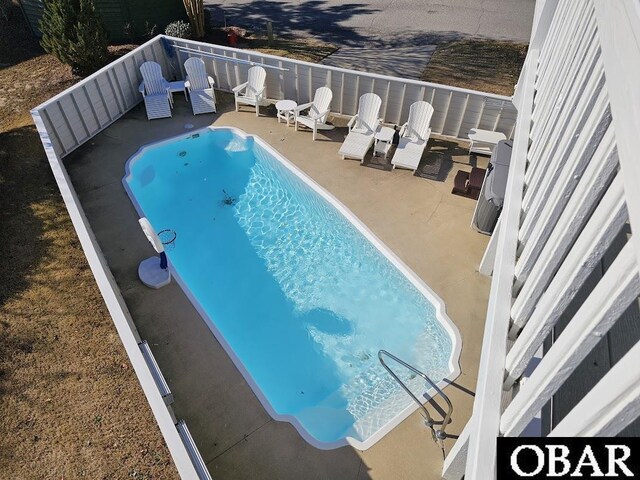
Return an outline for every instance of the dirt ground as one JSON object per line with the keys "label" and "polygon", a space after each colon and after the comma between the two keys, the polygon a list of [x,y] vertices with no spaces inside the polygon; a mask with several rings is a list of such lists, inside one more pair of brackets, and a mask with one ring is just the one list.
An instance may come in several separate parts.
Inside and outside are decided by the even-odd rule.
{"label": "dirt ground", "polygon": [[20,18],[12,14],[10,26],[0,20],[0,206],[0,321],[0,477],[13,480],[46,478],[65,479],[85,478],[98,479],[163,479],[178,478],[168,451],[98,290],[59,193],[29,114],[29,109],[77,81],[68,68],[49,55],[44,55],[22,26]]}
{"label": "dirt ground", "polygon": [[252,39],[248,48],[259,51],[266,54],[296,59],[313,63],[317,63],[329,55],[337,50],[337,47],[331,44],[309,40],[275,39],[270,46],[265,38],[256,37]]}
{"label": "dirt ground", "polygon": [[425,70],[422,75],[421,80],[509,96],[512,96],[527,53],[527,45],[507,42],[488,40],[465,39],[448,43],[438,46]]}

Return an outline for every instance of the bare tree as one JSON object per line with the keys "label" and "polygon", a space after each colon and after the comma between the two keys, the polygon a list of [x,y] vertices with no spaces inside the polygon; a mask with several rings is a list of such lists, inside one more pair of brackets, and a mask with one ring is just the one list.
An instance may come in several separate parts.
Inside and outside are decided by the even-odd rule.
{"label": "bare tree", "polygon": [[193,30],[194,35],[196,38],[200,38],[204,36],[204,11],[203,0],[183,0],[184,5]]}

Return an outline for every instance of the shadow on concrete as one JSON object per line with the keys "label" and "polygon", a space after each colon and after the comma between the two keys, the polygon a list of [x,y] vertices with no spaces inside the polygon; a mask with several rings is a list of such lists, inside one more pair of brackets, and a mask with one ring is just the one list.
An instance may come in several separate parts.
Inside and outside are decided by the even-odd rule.
{"label": "shadow on concrete", "polygon": [[470,389],[459,384],[454,381],[449,381],[448,379],[444,379],[444,383],[445,382],[470,396],[475,397],[475,392]]}
{"label": "shadow on concrete", "polygon": [[427,150],[415,174],[417,176],[435,181],[444,182],[451,171],[456,160],[455,157],[468,156],[468,150],[460,146],[457,142],[440,139],[430,138],[428,145]]}

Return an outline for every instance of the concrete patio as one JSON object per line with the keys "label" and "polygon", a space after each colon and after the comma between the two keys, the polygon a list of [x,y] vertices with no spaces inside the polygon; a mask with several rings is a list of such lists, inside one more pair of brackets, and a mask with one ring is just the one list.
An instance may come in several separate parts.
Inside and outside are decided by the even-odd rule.
{"label": "concrete patio", "polygon": [[[471,415],[479,359],[490,280],[476,272],[488,238],[473,231],[469,226],[475,201],[450,194],[457,169],[472,169],[465,144],[447,139],[432,138],[419,170],[433,179],[415,177],[409,170],[384,171],[360,166],[358,161],[342,160],[337,153],[347,129],[341,128],[322,133],[314,143],[309,132],[297,132],[276,120],[267,107],[258,119],[249,108],[235,113],[231,96],[219,94],[217,115],[192,116],[190,107],[179,95],[171,119],[148,121],[142,104],[64,159],[66,166],[86,214],[142,338],[147,339],[176,400],[173,407],[177,417],[185,419],[202,456],[214,478],[244,478],[285,479],[312,478],[353,479],[440,478],[442,455],[417,411],[367,452],[347,447],[323,452],[307,444],[290,424],[272,420],[175,281],[159,291],[145,288],[137,278],[137,264],[153,252],[137,223],[137,215],[121,184],[125,162],[141,145],[185,132],[185,126],[230,125],[260,136],[344,203],[445,301],[448,315],[459,328],[464,342],[460,361],[463,374],[445,390],[454,404],[453,422],[447,432],[458,435]],[[477,161],[486,166],[487,158],[478,156]]]}

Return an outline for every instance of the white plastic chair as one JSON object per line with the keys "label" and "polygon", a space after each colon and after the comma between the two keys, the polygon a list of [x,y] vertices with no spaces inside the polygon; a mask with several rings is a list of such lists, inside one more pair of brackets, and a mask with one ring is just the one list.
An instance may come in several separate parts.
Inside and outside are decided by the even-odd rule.
{"label": "white plastic chair", "polygon": [[207,74],[204,62],[201,58],[191,57],[183,64],[186,72],[185,88],[188,92],[194,115],[205,113],[215,113],[216,111],[214,84],[213,78]]}
{"label": "white plastic chair", "polygon": [[358,159],[362,162],[367,152],[371,147],[375,138],[375,134],[382,120],[378,117],[382,101],[379,96],[373,93],[367,93],[360,97],[359,102],[358,113],[352,117],[348,124],[349,128],[349,133],[341,147],[339,153],[343,159],[347,157]]}
{"label": "white plastic chair", "polygon": [[265,94],[265,88],[266,73],[265,69],[259,66],[253,66],[248,71],[248,81],[233,88],[235,100],[236,111],[239,111],[239,105],[243,104],[255,106],[256,116],[259,116],[259,105],[267,105]]}
{"label": "white plastic chair", "polygon": [[431,134],[430,123],[434,110],[430,103],[423,101],[418,101],[411,105],[407,122],[403,125],[400,131],[400,140],[391,162],[394,168],[399,167],[407,168],[416,171]]}
{"label": "white plastic chair", "polygon": [[169,82],[163,77],[161,67],[158,63],[149,61],[144,63],[140,66],[140,70],[143,80],[139,87],[139,91],[142,95],[144,100],[148,120],[162,118],[171,117],[172,98],[169,89]]}
{"label": "white plastic chair", "polygon": [[[319,87],[316,91],[312,102],[298,106],[295,110],[295,130],[298,131],[298,124],[303,125],[313,131],[313,140],[315,140],[317,135],[317,130],[329,130],[335,127],[326,124],[330,110],[330,105],[333,95],[331,89],[327,87]],[[308,110],[307,115],[300,112]]]}

